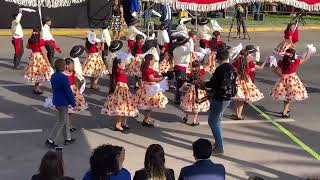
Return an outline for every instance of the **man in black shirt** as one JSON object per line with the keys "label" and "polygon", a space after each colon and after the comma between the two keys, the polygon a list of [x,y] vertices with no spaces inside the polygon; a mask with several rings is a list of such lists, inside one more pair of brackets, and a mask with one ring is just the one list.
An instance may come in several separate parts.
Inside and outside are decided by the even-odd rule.
{"label": "man in black shirt", "polygon": [[244,19],[245,19],[245,13],[243,7],[239,4],[238,3],[235,7],[235,13],[237,25],[237,34],[238,38],[240,38],[241,30],[240,31],[242,25],[243,32],[244,38],[245,40],[246,38],[246,27]]}
{"label": "man in black shirt", "polygon": [[212,95],[210,102],[210,107],[208,119],[208,123],[212,131],[215,141],[215,145],[213,151],[213,155],[222,155],[224,151],[223,150],[223,137],[221,123],[224,111],[229,106],[231,99],[236,93],[236,79],[237,75],[232,65],[228,62],[229,56],[229,51],[226,49],[222,49],[217,51],[217,60],[220,64],[214,73],[209,82],[202,83],[207,89],[211,89],[210,91]]}

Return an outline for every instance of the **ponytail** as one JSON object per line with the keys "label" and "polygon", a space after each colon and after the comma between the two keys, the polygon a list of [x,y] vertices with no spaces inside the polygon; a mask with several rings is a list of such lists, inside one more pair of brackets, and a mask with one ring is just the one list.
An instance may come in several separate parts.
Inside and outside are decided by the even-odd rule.
{"label": "ponytail", "polygon": [[32,44],[34,43],[38,43],[40,40],[40,31],[41,33],[40,27],[34,27],[33,30],[31,37],[28,39],[28,43]]}
{"label": "ponytail", "polygon": [[135,42],[132,48],[131,53],[134,57],[136,57],[136,53],[138,49],[139,42],[142,38],[143,39],[145,38],[141,35],[139,33],[136,37]]}
{"label": "ponytail", "polygon": [[116,85],[117,81],[116,83],[117,71],[118,66],[121,62],[121,60],[117,58],[115,58],[113,59],[112,74],[110,80],[110,85],[109,94],[113,94],[115,90]]}
{"label": "ponytail", "polygon": [[151,54],[147,54],[145,57],[144,61],[142,62],[140,70],[141,70],[142,74],[142,76],[144,76],[144,72],[150,65],[151,60],[155,59],[153,58],[155,57]]}
{"label": "ponytail", "polygon": [[247,62],[248,52],[244,50],[242,50],[239,55],[239,59],[238,59],[240,67],[239,72],[238,72],[241,78],[242,79],[247,81],[248,79],[246,72],[247,66]]}
{"label": "ponytail", "polygon": [[296,60],[295,59],[295,55],[296,51],[295,50],[290,48],[291,49],[287,49],[284,56],[282,61],[283,63],[283,68],[285,69],[289,69],[291,65],[292,61]]}

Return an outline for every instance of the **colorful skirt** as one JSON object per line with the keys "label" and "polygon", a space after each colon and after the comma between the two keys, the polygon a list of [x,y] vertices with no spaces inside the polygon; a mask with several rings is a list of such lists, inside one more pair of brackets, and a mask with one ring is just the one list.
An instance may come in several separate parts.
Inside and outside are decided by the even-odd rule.
{"label": "colorful skirt", "polygon": [[106,74],[110,74],[109,73],[106,66],[103,61],[102,57],[98,54],[100,53],[90,53],[87,59],[83,65],[83,74],[84,76],[93,77],[100,77]]}
{"label": "colorful skirt", "polygon": [[243,80],[239,77],[238,77],[236,82],[237,86],[237,93],[233,99],[233,100],[240,101],[251,102],[255,102],[263,98],[264,98],[264,96],[259,90],[252,82],[249,76],[248,75],[247,80]]}
{"label": "colorful skirt", "polygon": [[24,78],[28,81],[32,83],[40,83],[46,81],[50,81],[51,75],[54,73],[49,61],[46,60],[40,52],[38,53],[32,53],[29,59],[29,62],[27,67],[25,71]]}
{"label": "colorful skirt", "polygon": [[127,73],[129,76],[133,76],[142,77],[141,67],[143,60],[142,56],[138,55],[137,57],[133,59],[134,62],[132,64],[130,68]]}
{"label": "colorful skirt", "polygon": [[293,48],[289,40],[285,40],[283,41],[275,48],[274,53],[280,55],[284,55],[285,51],[290,48]]}
{"label": "colorful skirt", "polygon": [[173,64],[172,64],[166,59],[164,59],[164,61],[163,59],[159,65],[159,69],[160,73],[167,73],[169,71],[174,71]]}
{"label": "colorful skirt", "polygon": [[133,117],[137,116],[139,114],[135,100],[131,93],[130,93],[128,85],[125,83],[118,82],[115,89],[114,93],[108,96],[106,99],[104,106],[101,111],[102,114],[106,114],[110,116],[116,116]]}
{"label": "colorful skirt", "polygon": [[305,99],[309,97],[308,96],[306,89],[303,84],[299,78],[296,74],[297,73],[295,73],[291,74],[283,75],[280,79],[273,87],[270,94],[273,98],[274,100],[293,101],[300,101]]}
{"label": "colorful skirt", "polygon": [[68,111],[68,113],[74,113],[78,111],[84,110],[88,108],[88,104],[86,102],[84,97],[80,92],[77,86],[75,85],[71,85],[70,87],[74,96],[76,103],[76,108],[72,108],[72,106],[69,106]]}
{"label": "colorful skirt", "polygon": [[[185,112],[191,112],[195,113],[202,112],[206,112],[209,110],[210,106],[209,100],[201,103],[202,104],[196,103],[197,98],[196,95],[196,89],[194,85],[191,85],[189,89],[186,94],[182,97],[182,100],[180,106]],[[207,95],[207,92],[204,90],[198,89],[198,100],[199,100],[203,98]]]}
{"label": "colorful skirt", "polygon": [[112,31],[120,31],[122,27],[121,18],[120,16],[112,16],[110,23],[111,23],[110,28]]}
{"label": "colorful skirt", "polygon": [[154,96],[147,96],[147,93],[145,85],[149,85],[151,83],[145,82],[144,81],[142,85],[137,91],[135,97],[135,101],[138,106],[139,109],[150,110],[153,108],[165,108],[168,101],[167,97],[161,92],[156,93]]}

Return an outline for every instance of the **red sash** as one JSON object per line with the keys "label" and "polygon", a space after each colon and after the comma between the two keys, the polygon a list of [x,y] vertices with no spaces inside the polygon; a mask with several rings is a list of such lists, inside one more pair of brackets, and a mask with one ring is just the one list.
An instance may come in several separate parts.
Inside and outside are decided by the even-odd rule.
{"label": "red sash", "polygon": [[12,44],[13,44],[15,48],[15,52],[16,54],[20,54],[22,49],[22,47],[20,46],[22,39],[23,38],[16,38],[12,37]]}
{"label": "red sash", "polygon": [[44,42],[47,44],[47,43],[50,44],[57,52],[61,53],[61,48],[57,46],[54,40],[49,40]]}

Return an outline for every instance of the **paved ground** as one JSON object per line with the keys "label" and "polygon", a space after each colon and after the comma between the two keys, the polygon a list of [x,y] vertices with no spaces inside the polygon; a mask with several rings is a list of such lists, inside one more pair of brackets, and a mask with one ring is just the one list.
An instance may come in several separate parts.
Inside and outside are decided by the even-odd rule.
{"label": "paved ground", "polygon": [[[182,111],[170,102],[166,109],[160,109],[152,114],[152,118],[156,121],[157,127],[153,129],[141,127],[142,115],[135,119],[130,119],[129,124],[132,128],[129,134],[124,135],[113,131],[112,127],[114,119],[100,114],[100,110],[106,96],[108,80],[104,77],[100,82],[102,92],[85,91],[85,96],[90,106],[88,110],[74,116],[74,123],[80,130],[73,134],[77,139],[76,144],[63,148],[67,174],[79,180],[89,167],[89,158],[92,148],[104,143],[117,144],[126,148],[126,158],[125,165],[133,174],[135,170],[143,167],[145,149],[152,143],[162,144],[166,152],[166,163],[167,167],[173,168],[178,177],[180,168],[193,162],[191,143],[199,137],[207,138],[212,140],[212,135],[207,124],[207,114],[200,115],[202,126],[193,128],[181,123]],[[8,179],[12,180],[27,179],[37,171],[41,158],[47,149],[43,144],[48,134],[49,129],[55,121],[55,113],[42,106],[45,98],[51,95],[49,84],[46,84],[46,92],[41,96],[32,95],[32,86],[24,82],[23,71],[12,71],[11,66],[12,47],[10,43],[10,37],[0,37],[1,44],[0,53],[0,150],[0,179]],[[276,179],[293,180],[315,175],[320,176],[320,162],[316,160],[273,125],[251,108],[246,106],[245,113],[246,119],[251,120],[244,123],[235,123],[227,117],[233,112],[229,108],[224,119],[225,156],[218,158],[213,157],[212,160],[224,164],[227,171],[227,179],[246,179],[252,175],[259,175],[268,179]],[[320,65],[319,52],[308,63],[299,69],[299,75],[308,88],[309,96],[308,100],[296,103],[292,107],[292,118],[286,122],[279,122],[311,148],[320,153],[319,138],[320,134],[319,111],[320,93],[319,69]],[[263,71],[258,73],[256,84],[265,95],[264,99],[254,104],[273,118],[282,121],[279,117],[282,104],[271,99],[268,92],[277,79],[268,68]],[[259,45],[262,50],[262,57],[267,57],[280,40],[282,33],[260,33],[250,34],[252,37],[251,44]],[[301,41],[299,51],[301,55],[305,45],[312,42],[317,46],[320,46],[319,31],[303,31],[301,35]],[[72,45],[83,44],[83,39],[76,37],[56,37],[58,44],[62,46],[63,54],[57,56],[66,56]],[[31,51],[26,50],[23,60],[24,65]],[[174,95],[168,91],[167,96],[172,100]],[[234,45],[242,41],[232,40],[231,44]],[[31,130],[20,132],[14,130]],[[18,134],[10,134],[14,131]]]}

